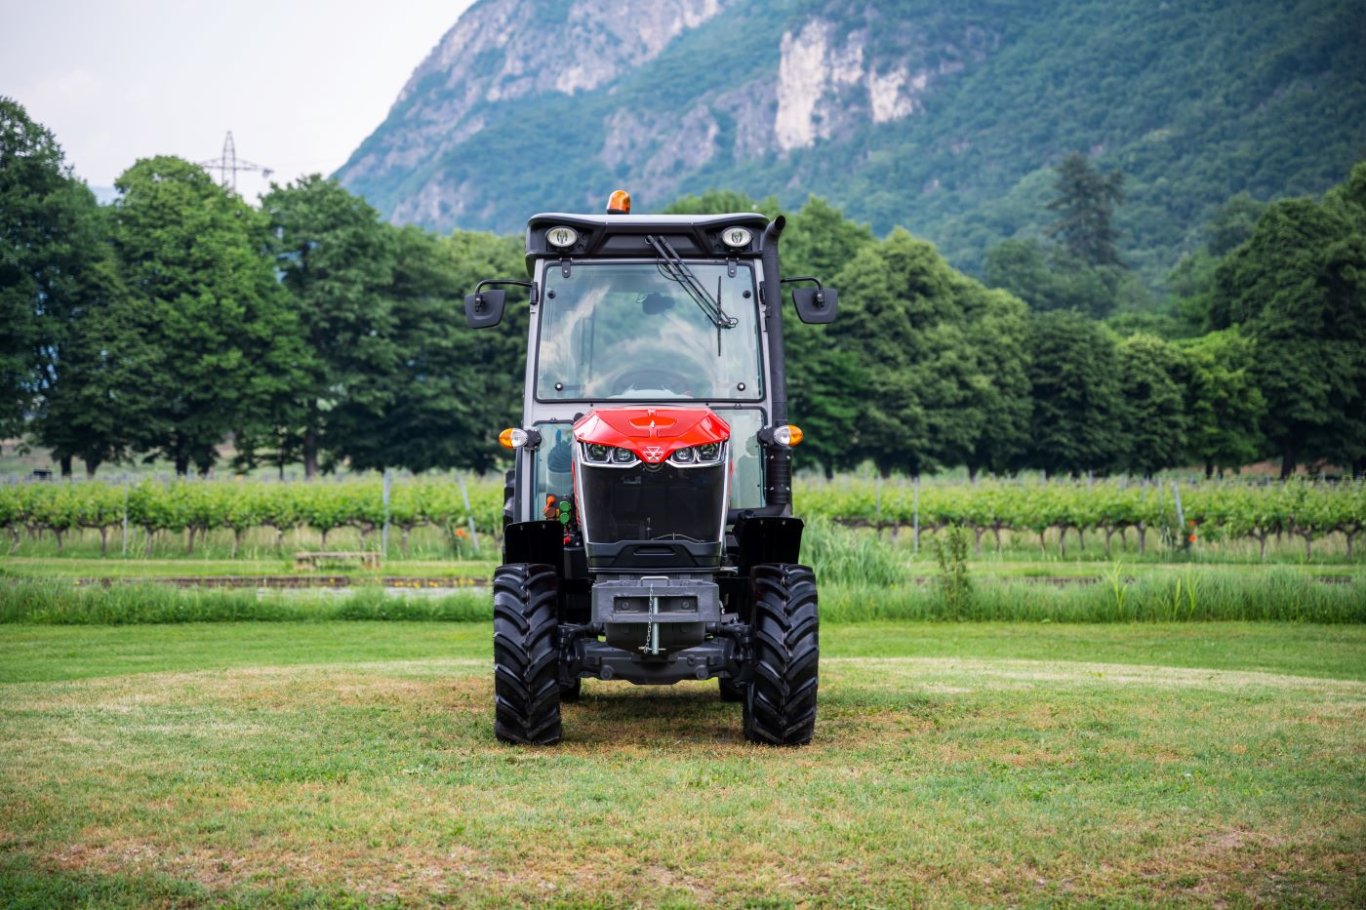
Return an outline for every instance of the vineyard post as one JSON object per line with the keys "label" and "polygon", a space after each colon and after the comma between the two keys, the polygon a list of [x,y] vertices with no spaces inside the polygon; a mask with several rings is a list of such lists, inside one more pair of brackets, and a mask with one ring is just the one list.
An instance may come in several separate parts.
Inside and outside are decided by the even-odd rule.
{"label": "vineyard post", "polygon": [[882,476],[880,470],[875,479],[876,508],[875,521],[876,532],[880,538],[882,527]]}
{"label": "vineyard post", "polygon": [[1172,484],[1178,529],[1180,530],[1183,549],[1189,549],[1189,536],[1187,533],[1182,504],[1180,497],[1178,483],[1174,480]]}
{"label": "vineyard post", "polygon": [[919,473],[914,477],[913,498],[913,553],[918,554],[920,539],[920,520],[919,509],[920,487],[921,479]]}
{"label": "vineyard post", "polygon": [[122,529],[122,558],[127,559],[128,543],[128,511],[130,492],[130,485],[125,483],[123,502]]}
{"label": "vineyard post", "polygon": [[383,491],[382,495],[383,513],[383,522],[381,532],[381,557],[383,561],[388,561],[388,548],[390,528],[390,512],[392,473],[391,469],[385,468],[383,475]]}
{"label": "vineyard post", "polygon": [[473,550],[477,556],[480,552],[480,547],[476,527],[466,483],[463,473],[458,478],[461,494],[468,521],[468,527]]}

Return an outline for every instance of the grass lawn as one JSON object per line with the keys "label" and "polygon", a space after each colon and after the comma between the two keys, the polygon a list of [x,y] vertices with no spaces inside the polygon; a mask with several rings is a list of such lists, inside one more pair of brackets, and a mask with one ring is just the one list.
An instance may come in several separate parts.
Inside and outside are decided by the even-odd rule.
{"label": "grass lawn", "polygon": [[1127,904],[1362,906],[1366,893],[1366,627],[1214,623],[1104,625],[900,623],[826,625],[820,717],[813,746],[781,751],[743,743],[737,706],[719,703],[713,683],[650,689],[587,681],[583,702],[565,707],[566,743],[555,749],[503,748],[491,738],[490,631],[484,623],[191,623],[177,626],[0,626],[0,906],[409,906],[712,907]]}

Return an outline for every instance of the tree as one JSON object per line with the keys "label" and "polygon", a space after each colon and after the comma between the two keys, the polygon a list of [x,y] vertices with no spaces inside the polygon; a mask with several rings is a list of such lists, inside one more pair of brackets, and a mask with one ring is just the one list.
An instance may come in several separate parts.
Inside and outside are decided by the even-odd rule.
{"label": "tree", "polygon": [[[357,425],[377,425],[393,399],[386,381],[398,365],[393,304],[386,292],[394,280],[395,239],[369,204],[345,190],[335,181],[314,174],[282,187],[274,185],[261,202],[272,230],[275,264],[297,320],[304,350],[288,406],[274,416],[270,430],[277,452],[299,452],[308,478],[318,473],[324,451],[335,461],[335,453],[354,441]],[[333,416],[344,412],[348,415],[345,428],[337,426]]]}
{"label": "tree", "polygon": [[1112,225],[1114,207],[1123,202],[1123,174],[1117,171],[1103,176],[1084,154],[1074,153],[1067,156],[1056,168],[1055,197],[1046,207],[1059,215],[1047,229],[1048,236],[1059,238],[1068,251],[1090,267],[1122,266],[1116,246],[1117,232]]}
{"label": "tree", "polygon": [[17,436],[24,431],[26,418],[55,377],[65,328],[96,256],[99,239],[91,228],[96,203],[87,188],[71,176],[63,152],[50,131],[30,119],[22,105],[0,95],[0,323],[5,329],[0,334],[0,436]]}
{"label": "tree", "polygon": [[757,201],[741,191],[718,189],[709,189],[698,195],[686,195],[677,199],[664,209],[665,214],[699,215],[720,214],[739,212],[758,212],[766,215],[771,219],[779,213],[779,204],[773,195]]}
{"label": "tree", "polygon": [[1118,464],[1124,469],[1147,477],[1162,469],[1178,464],[1187,447],[1187,419],[1185,398],[1180,382],[1186,370],[1181,350],[1154,335],[1138,334],[1121,341],[1117,347],[1119,390],[1125,404],[1120,413],[1120,438],[1124,441]]}
{"label": "tree", "polygon": [[1278,201],[1267,209],[1250,238],[1219,266],[1209,314],[1217,329],[1238,325],[1253,345],[1252,379],[1267,402],[1261,429],[1280,453],[1282,477],[1291,475],[1300,461],[1331,458],[1354,465],[1366,456],[1366,310],[1366,221],[1353,198],[1354,181],[1366,181],[1366,164],[1359,164],[1345,187],[1321,204],[1309,198]]}
{"label": "tree", "polygon": [[1217,209],[1204,228],[1206,243],[1202,248],[1183,255],[1168,275],[1166,282],[1174,298],[1172,310],[1184,324],[1183,328],[1192,334],[1208,332],[1213,328],[1210,311],[1215,284],[1215,273],[1222,259],[1252,236],[1257,222],[1268,207],[1245,192],[1233,196]]}
{"label": "tree", "polygon": [[267,244],[267,224],[260,214],[218,186],[203,169],[173,156],[139,160],[115,181],[121,195],[113,205],[111,236],[128,292],[116,315],[119,334],[110,340],[110,352],[119,372],[117,385],[134,449],[172,460],[179,475],[194,467],[205,474],[217,460],[216,448],[230,432],[242,429],[274,406],[298,382],[297,369],[304,353],[298,343],[298,325],[286,304],[269,258],[262,254]]}
{"label": "tree", "polygon": [[1034,238],[1016,238],[1004,241],[987,251],[985,278],[989,286],[1004,289],[1025,302],[1034,311],[1073,310],[1101,318],[1110,312],[1114,305],[1117,283],[1116,270],[1092,267],[1061,248],[1050,249]]}
{"label": "tree", "polygon": [[1240,192],[1230,198],[1218,208],[1204,229],[1207,237],[1206,248],[1211,256],[1217,259],[1225,256],[1249,239],[1255,231],[1257,223],[1266,210],[1267,204],[1254,198],[1246,192]]}
{"label": "tree", "polygon": [[494,467],[503,454],[496,442],[498,431],[519,421],[528,307],[510,301],[505,318],[510,323],[495,331],[474,331],[467,326],[457,303],[483,277],[514,274],[522,263],[519,239],[460,233],[441,240],[415,227],[392,230],[397,254],[393,281],[385,292],[392,305],[393,343],[398,354],[391,370],[376,378],[384,405],[378,414],[343,402],[329,418],[338,439],[335,455],[347,458],[354,469],[402,466],[414,471],[463,467],[484,471]]}
{"label": "tree", "polygon": [[[808,326],[796,318],[795,310],[787,306],[784,300],[784,326],[790,416],[806,431],[806,439],[795,456],[802,462],[810,459],[820,463],[828,477],[837,469],[852,466],[854,456],[848,443],[857,433],[858,403],[863,393],[865,379],[861,364],[853,351],[830,343],[834,336],[830,326]],[[814,276],[828,283],[865,247],[875,242],[871,230],[844,217],[842,213],[818,197],[811,197],[803,208],[791,218],[782,240],[782,266],[785,277]]]}
{"label": "tree", "polygon": [[61,464],[64,476],[70,474],[73,458],[83,459],[88,477],[94,475],[101,464],[121,461],[130,456],[137,415],[126,408],[129,397],[123,386],[123,365],[118,353],[128,344],[123,318],[129,311],[126,288],[108,236],[109,212],[97,208],[92,194],[81,187],[89,199],[78,228],[85,236],[77,242],[91,252],[85,267],[79,271],[70,305],[60,319],[50,314],[48,335],[52,337],[48,350],[51,366],[45,373],[35,404],[29,435]]}
{"label": "tree", "polygon": [[790,218],[782,239],[782,260],[784,276],[815,276],[823,280],[831,280],[853,257],[862,248],[876,241],[870,227],[850,220],[838,209],[819,197],[811,196],[800,210]]}
{"label": "tree", "polygon": [[1183,381],[1188,419],[1187,458],[1203,464],[1208,477],[1216,470],[1235,469],[1263,457],[1266,443],[1259,426],[1265,415],[1265,400],[1251,378],[1252,346],[1235,328],[1214,332],[1185,344],[1186,374]]}
{"label": "tree", "polygon": [[1030,423],[1029,444],[1019,463],[1053,474],[1062,472],[1105,471],[1117,466],[1125,442],[1121,436],[1123,401],[1121,397],[1115,339],[1103,326],[1074,312],[1031,314],[1029,336],[1029,373],[1033,406]]}
{"label": "tree", "polygon": [[1028,338],[1028,309],[1021,301],[1002,291],[984,289],[972,282],[965,296],[966,349],[974,359],[975,365],[968,378],[972,392],[971,405],[980,415],[976,430],[961,459],[973,477],[983,470],[999,473],[1006,472],[1027,446],[1031,411]]}
{"label": "tree", "polygon": [[1023,442],[1026,408],[1023,336],[1025,308],[1010,295],[990,291],[951,269],[932,246],[898,229],[881,243],[863,247],[836,279],[848,307],[831,329],[835,343],[858,358],[861,390],[852,454],[856,459],[871,458],[883,473],[899,469],[915,475],[941,466],[967,464],[973,469],[1001,467]]}

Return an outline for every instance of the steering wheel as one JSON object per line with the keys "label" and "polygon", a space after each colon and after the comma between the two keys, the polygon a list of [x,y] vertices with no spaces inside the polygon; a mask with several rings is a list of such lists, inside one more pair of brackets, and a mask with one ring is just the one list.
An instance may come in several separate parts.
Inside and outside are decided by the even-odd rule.
{"label": "steering wheel", "polygon": [[610,383],[613,395],[623,395],[633,390],[665,390],[680,396],[690,395],[699,385],[698,378],[666,367],[637,367],[626,369],[614,376]]}

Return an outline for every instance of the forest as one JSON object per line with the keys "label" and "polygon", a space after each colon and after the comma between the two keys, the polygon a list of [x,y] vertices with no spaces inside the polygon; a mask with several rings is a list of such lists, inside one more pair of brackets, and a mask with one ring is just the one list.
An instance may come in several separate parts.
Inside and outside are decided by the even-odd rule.
{"label": "forest", "polygon": [[[527,307],[513,304],[500,331],[474,333],[466,327],[459,302],[481,278],[523,273],[521,238],[392,226],[362,199],[318,174],[273,187],[256,208],[214,182],[202,168],[172,156],[138,160],[117,180],[118,199],[103,207],[72,173],[56,138],[16,103],[0,97],[0,438],[49,450],[64,474],[138,460],[164,460],[180,474],[303,466],[306,476],[339,469],[492,469],[501,464],[496,432],[516,421],[522,383]],[[841,291],[841,317],[827,329],[788,320],[790,412],[806,431],[798,465],[831,473],[862,464],[911,476],[958,468],[971,474],[1142,475],[1182,465],[1220,474],[1273,458],[1286,476],[1301,467],[1359,474],[1366,470],[1366,163],[1359,163],[1323,197],[1263,201],[1235,195],[1203,229],[1204,242],[1169,275],[1167,297],[1137,305],[1114,212],[1124,204],[1124,177],[1074,153],[1054,169],[1041,235],[1004,241],[988,251],[984,282],[955,271],[931,244],[898,227],[881,237],[818,197],[792,212],[782,251],[786,274],[818,275]],[[777,201],[718,189],[677,200],[670,212],[779,211]]]}

